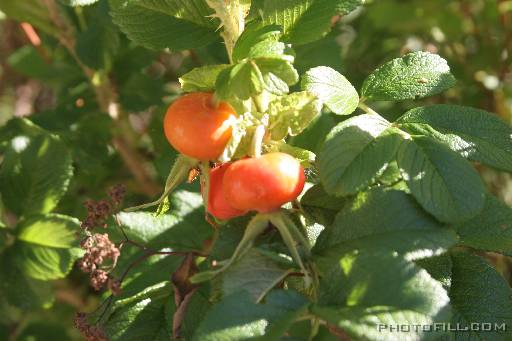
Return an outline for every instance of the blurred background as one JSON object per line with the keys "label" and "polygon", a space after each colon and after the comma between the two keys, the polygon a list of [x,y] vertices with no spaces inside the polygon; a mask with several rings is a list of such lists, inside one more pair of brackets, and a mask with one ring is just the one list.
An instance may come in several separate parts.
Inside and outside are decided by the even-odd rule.
{"label": "blurred background", "polygon": [[[163,136],[161,123],[166,107],[179,93],[178,77],[196,66],[228,62],[224,47],[220,41],[205,47],[181,52],[151,51],[130,42],[111,21],[107,0],[85,7],[67,7],[65,1],[43,0],[23,0],[23,9],[12,12],[7,3],[0,6],[9,16],[0,11],[0,130],[12,117],[28,117],[42,128],[59,134],[71,150],[75,172],[68,191],[55,211],[83,219],[86,213],[83,203],[86,199],[104,197],[107,187],[122,183],[127,189],[126,206],[147,201],[160,192],[175,155]],[[296,47],[296,65],[300,73],[314,66],[327,65],[339,70],[356,86],[360,86],[365,77],[380,64],[409,52],[421,50],[437,53],[446,59],[458,81],[457,86],[442,95],[427,99],[423,103],[451,103],[472,106],[492,112],[512,124],[512,0],[375,0],[345,17],[334,17],[332,32],[319,41]],[[91,311],[100,302],[101,296],[88,286],[88,278],[74,268],[67,278],[51,282],[50,299],[13,306],[0,297],[0,340],[80,340],[80,335],[73,329],[73,317],[76,310]],[[341,118],[323,114],[306,132],[292,140],[294,144],[316,151],[326,133]],[[512,181],[510,176],[481,166],[479,170],[493,193],[512,206]],[[398,103],[378,103],[375,109],[391,120],[419,103],[406,102]],[[488,254],[498,269],[510,281],[510,261],[500,256]],[[2,211],[5,220],[17,219]]]}

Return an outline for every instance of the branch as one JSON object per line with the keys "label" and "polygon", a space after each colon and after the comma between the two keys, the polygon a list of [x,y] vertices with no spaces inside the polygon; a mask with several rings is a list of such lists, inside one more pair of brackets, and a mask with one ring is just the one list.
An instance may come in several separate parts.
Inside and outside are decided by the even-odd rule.
{"label": "branch", "polygon": [[160,185],[154,181],[152,176],[145,166],[146,162],[145,158],[138,152],[135,146],[136,142],[136,135],[128,121],[127,116],[121,109],[118,103],[118,97],[115,89],[107,76],[103,76],[87,66],[81,61],[76,53],[75,48],[76,43],[74,27],[61,16],[57,5],[54,0],[42,0],[48,9],[50,17],[60,32],[58,37],[59,41],[68,51],[88,79],[95,93],[97,103],[101,111],[108,113],[117,124],[118,128],[113,133],[112,143],[120,155],[124,163],[133,175],[138,183],[141,192],[149,196],[153,196],[160,192]]}

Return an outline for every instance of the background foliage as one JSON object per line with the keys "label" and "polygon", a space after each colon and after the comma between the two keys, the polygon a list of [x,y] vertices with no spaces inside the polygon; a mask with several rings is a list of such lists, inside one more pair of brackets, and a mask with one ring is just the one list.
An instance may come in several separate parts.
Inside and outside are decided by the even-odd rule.
{"label": "background foliage", "polygon": [[[88,199],[102,199],[107,188],[119,183],[127,186],[126,207],[149,201],[159,194],[176,155],[162,134],[162,117],[169,103],[183,91],[218,89],[219,96],[229,97],[235,88],[239,99],[246,99],[263,87],[273,86],[274,93],[307,90],[321,98],[326,108],[304,131],[274,129],[273,135],[291,135],[290,144],[316,153],[320,185],[313,186],[301,200],[305,211],[319,224],[335,227],[319,237],[315,244],[316,261],[324,273],[317,305],[312,307],[295,291],[271,291],[261,306],[253,302],[287,274],[287,265],[267,256],[280,249],[275,237],[267,236],[225,274],[226,280],[203,286],[191,297],[179,331],[186,339],[213,340],[234,335],[282,335],[298,317],[308,313],[342,329],[354,338],[376,339],[365,328],[372,318],[390,322],[405,316],[408,322],[425,323],[452,315],[452,321],[482,320],[512,324],[510,297],[512,240],[512,197],[510,128],[502,122],[512,123],[512,2],[505,0],[368,0],[362,8],[359,1],[252,1],[248,17],[283,26],[283,41],[293,44],[294,54],[281,42],[253,48],[260,36],[246,35],[231,55],[237,66],[210,66],[230,63],[218,29],[220,22],[205,1],[3,0],[0,5],[0,340],[73,340],[81,338],[72,325],[75,310],[91,312],[108,296],[90,289],[87,277],[72,265],[82,254],[75,234],[87,212],[82,203]],[[177,308],[173,291],[181,290],[185,298],[190,288],[172,288],[168,278],[181,267],[182,258],[157,256],[144,259],[130,272],[105,328],[112,339],[147,339],[149,329],[154,340],[167,336]],[[171,197],[171,211],[159,220],[146,212],[122,213],[118,217],[130,239],[154,249],[201,253],[213,231],[204,218],[198,183],[185,184]],[[209,257],[225,260],[233,253],[247,221],[241,217],[220,235]],[[270,112],[280,116],[287,107],[315,108],[314,97],[295,95],[271,106]],[[116,268],[119,277],[142,252],[126,245]],[[384,117],[380,120],[359,110],[359,116],[346,117],[358,107],[359,95]],[[317,340],[347,336],[335,328],[321,327]],[[511,334],[468,335],[468,339],[508,340]],[[256,83],[244,82],[254,63],[262,75]],[[302,337],[309,326],[297,321],[290,336]],[[436,190],[417,179],[426,168]],[[107,223],[112,239],[123,239],[110,219]],[[211,78],[188,72],[197,67],[206,67]],[[414,137],[401,145],[398,128]],[[364,190],[374,182],[393,188]],[[403,81],[380,82],[391,75],[403,77]],[[454,253],[425,257],[456,246]],[[390,248],[405,256],[402,260],[385,252]],[[212,307],[211,293],[224,300]],[[351,144],[359,147],[347,151],[336,146]],[[246,269],[263,268],[265,273],[255,275]],[[477,162],[475,172],[463,157]],[[410,83],[408,72],[421,79]],[[442,310],[450,299],[452,312]],[[250,282],[249,293],[238,292]],[[369,255],[353,250],[372,249]],[[307,153],[300,159],[307,163],[311,155]],[[249,5],[241,1],[242,8],[249,12]],[[411,289],[422,287],[422,296]],[[360,282],[371,286],[362,291]],[[419,243],[409,244],[412,235]],[[344,296],[335,293],[342,286]]]}

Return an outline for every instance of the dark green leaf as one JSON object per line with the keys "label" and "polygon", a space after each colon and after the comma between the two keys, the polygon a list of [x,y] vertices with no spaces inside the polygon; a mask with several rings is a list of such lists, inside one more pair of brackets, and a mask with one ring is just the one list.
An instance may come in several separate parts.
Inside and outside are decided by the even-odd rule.
{"label": "dark green leaf", "polygon": [[435,332],[423,334],[421,328],[417,330],[390,330],[390,326],[405,325],[430,325],[436,322],[447,322],[449,318],[449,299],[447,294],[440,283],[431,278],[428,273],[402,258],[386,253],[369,252],[349,254],[340,259],[336,269],[341,269],[342,282],[337,294],[344,302],[345,307],[319,306],[312,306],[312,312],[324,320],[339,327],[355,340],[375,340],[384,341],[437,339],[441,334]]}
{"label": "dark green leaf", "polygon": [[[170,213],[156,217],[151,213],[147,212],[119,213],[118,217],[121,224],[124,228],[127,235],[132,239],[136,241],[142,242],[157,248],[162,247],[171,247],[176,250],[188,251],[195,250],[201,250],[203,246],[203,242],[210,237],[213,232],[212,228],[204,219],[204,208],[202,205],[202,199],[199,194],[186,191],[180,191],[175,193],[171,199]],[[195,233],[190,233],[192,229]]]}
{"label": "dark green leaf", "polygon": [[319,39],[327,33],[331,27],[330,19],[336,12],[337,1],[331,0],[264,0],[261,6],[260,11],[263,23],[268,24],[276,24],[282,26],[285,40],[294,44],[305,44]]}
{"label": "dark green leaf", "polygon": [[111,12],[113,20],[128,37],[135,42],[145,47],[158,50],[168,48],[175,50],[181,50],[203,46],[218,39],[218,35],[215,31],[218,25],[218,21],[207,19],[213,13],[204,0],[174,0],[162,2],[157,2],[149,0],[136,1],[118,0],[110,0]]}
{"label": "dark green leaf", "polygon": [[265,295],[285,277],[289,270],[284,269],[275,262],[255,249],[251,249],[239,260],[231,266],[222,276],[222,287],[223,295],[226,296],[244,290],[248,292],[253,300],[257,302],[261,301]]}
{"label": "dark green leaf", "polygon": [[429,137],[421,136],[415,136],[410,140],[404,140],[398,152],[398,164],[402,172],[403,177],[414,196],[423,207],[441,221],[451,223],[464,221],[475,216],[482,210],[485,200],[483,183],[479,175],[467,161],[443,144]]}
{"label": "dark green leaf", "polygon": [[495,197],[487,194],[484,208],[476,217],[458,224],[455,228],[460,237],[460,241],[461,245],[475,248],[487,251],[492,251],[502,253],[512,257],[512,208]]}
{"label": "dark green leaf", "polygon": [[373,183],[384,171],[395,156],[396,151],[402,139],[399,132],[388,122],[380,116],[365,114],[347,120],[337,125],[329,134],[319,155],[318,167],[322,183],[329,194],[340,195],[353,194]]}
{"label": "dark green leaf", "polygon": [[10,210],[19,215],[33,213],[46,213],[52,210],[66,191],[73,172],[70,154],[65,144],[57,137],[41,130],[29,135],[21,131],[11,141],[0,169],[0,189],[4,203]]}
{"label": "dark green leaf", "polygon": [[158,341],[170,340],[172,333],[172,318],[175,308],[174,299],[171,286],[165,283],[160,283],[149,288],[129,298],[116,301],[111,309],[108,317],[103,324],[103,328],[111,341],[122,340],[133,341],[137,340]]}
{"label": "dark green leaf", "polygon": [[342,255],[353,250],[365,250],[369,251],[382,250],[394,251],[405,255],[409,259],[416,259],[441,253],[457,243],[456,234],[451,230],[441,225],[419,207],[412,197],[401,191],[376,189],[361,193],[345,205],[338,214],[332,226],[325,229],[320,236],[315,247],[315,251],[326,264],[334,263]]}
{"label": "dark green leaf", "polygon": [[459,324],[460,328],[466,328],[470,330],[471,324],[476,323],[480,329],[484,329],[482,323],[490,324],[490,330],[452,332],[452,339],[459,340],[489,340],[504,341],[512,339],[512,331],[509,326],[512,325],[512,291],[507,283],[500,274],[495,271],[483,258],[465,253],[455,253],[452,257],[453,264],[450,297],[453,312],[452,325]]}
{"label": "dark green leaf", "polygon": [[266,335],[267,331],[273,334],[264,340],[279,340],[280,337],[301,313],[305,313],[307,302],[304,298],[295,292],[288,290],[286,291],[272,291],[267,297],[266,304],[255,304],[253,300],[248,293],[243,291],[231,295],[225,298],[220,302],[214,305],[208,313],[195,334],[193,340],[204,341],[233,340],[241,340]]}
{"label": "dark green leaf", "polygon": [[478,161],[501,170],[512,172],[512,128],[495,115],[479,109],[453,105],[434,105],[412,109],[404,114],[397,122],[406,127],[411,124],[420,125],[429,125],[443,135],[428,134],[449,144],[452,149],[471,160]]}
{"label": "dark green leaf", "polygon": [[446,61],[437,55],[426,52],[414,52],[403,57],[395,59],[383,65],[373,72],[365,81],[362,87],[362,96],[368,99],[378,101],[385,100],[402,100],[420,98],[435,95],[442,92],[455,85],[455,80]]}
{"label": "dark green leaf", "polygon": [[[75,49],[80,60],[93,69],[109,69],[112,63],[112,59],[118,50],[120,45],[120,39],[117,27],[113,24],[109,15],[109,7],[107,1],[102,1],[91,11],[90,16],[94,18],[94,23],[91,23],[85,30],[78,33],[76,40],[76,45]],[[84,5],[84,3],[76,4],[77,0],[71,0],[75,2],[71,6]],[[90,4],[95,1],[87,0]]]}

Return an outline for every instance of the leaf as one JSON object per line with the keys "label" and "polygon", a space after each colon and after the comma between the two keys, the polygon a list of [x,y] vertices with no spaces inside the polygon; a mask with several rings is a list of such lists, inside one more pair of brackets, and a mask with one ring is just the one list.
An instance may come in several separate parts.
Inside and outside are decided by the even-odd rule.
{"label": "leaf", "polygon": [[296,147],[282,141],[277,141],[273,143],[269,151],[277,151],[289,154],[298,160],[304,168],[308,168],[312,167],[314,162],[316,158],[315,154],[308,150]]}
{"label": "leaf", "polygon": [[[109,15],[109,7],[107,1],[102,1],[91,9],[90,16],[94,18],[94,24],[88,25],[86,29],[77,33],[75,50],[81,61],[88,66],[96,70],[103,69],[110,69],[112,61],[120,46],[120,40],[118,28],[113,24]],[[76,0],[71,0],[75,2],[70,6],[85,5],[91,4],[95,1],[85,0],[89,3],[76,3]]]}
{"label": "leaf", "polygon": [[174,300],[172,294],[172,289],[168,283],[161,283],[150,287],[132,297],[116,301],[109,312],[108,316],[103,324],[103,329],[111,341],[122,340],[145,340],[149,341],[158,340],[170,340],[172,333],[172,316],[174,312]]}
{"label": "leaf", "polygon": [[380,116],[367,114],[357,116],[342,122],[332,129],[327,138],[319,155],[318,168],[321,182],[328,193],[339,196],[353,194],[364,189],[374,182],[385,170],[394,157],[397,149],[402,139],[399,131],[391,127],[391,124]]}
{"label": "leaf", "polygon": [[180,77],[179,81],[184,92],[209,91],[213,91],[215,88],[215,83],[217,78],[221,71],[222,71],[230,66],[227,64],[222,64],[218,65],[209,65],[198,67]]}
{"label": "leaf", "polygon": [[118,214],[119,220],[129,238],[135,241],[145,243],[153,248],[166,247],[170,247],[177,251],[197,251],[202,249],[204,241],[210,237],[213,231],[211,227],[204,219],[204,209],[201,196],[196,193],[185,191],[178,191],[172,196],[171,205],[171,214],[167,214],[156,217],[151,213],[147,212],[136,212],[130,213],[122,212]]}
{"label": "leaf", "polygon": [[346,199],[341,197],[337,197],[327,194],[322,185],[318,184],[308,189],[304,194],[300,200],[301,206],[307,214],[308,214],[321,224],[327,226],[332,224],[336,215],[346,203]]}
{"label": "leaf", "polygon": [[402,100],[420,98],[436,95],[454,86],[456,82],[446,61],[438,55],[425,52],[415,52],[393,60],[383,65],[376,70],[364,81],[361,92],[363,97],[368,99],[377,101]]}
{"label": "leaf", "polygon": [[[289,290],[285,291],[273,291],[269,293],[265,304],[255,304],[248,293],[244,291],[235,293],[226,297],[210,309],[194,335],[193,340],[209,341],[226,340],[241,340],[266,335],[265,340],[278,340],[294,322],[297,317],[305,313],[308,303],[305,298],[293,291]],[[273,334],[272,336],[267,335],[267,331]]]}
{"label": "leaf", "polygon": [[365,0],[338,0],[337,10],[339,14],[344,15],[349,13],[353,11],[360,6],[364,4]]}
{"label": "leaf", "polygon": [[330,19],[335,14],[338,1],[330,0],[263,0],[260,9],[261,17],[263,24],[276,24],[282,26],[285,41],[298,45],[308,43],[319,39],[330,31],[331,26]]}
{"label": "leaf", "polygon": [[248,292],[255,303],[261,301],[268,292],[288,275],[289,270],[284,269],[272,260],[253,248],[246,253],[242,258],[231,266],[222,276],[222,292],[224,297],[237,292],[244,290]]}
{"label": "leaf", "polygon": [[[452,332],[452,339],[461,340],[510,340],[512,336],[512,331],[509,327],[512,323],[512,292],[507,282],[483,259],[477,256],[461,252],[452,254],[453,267],[452,272],[452,281],[450,293],[450,298],[453,311],[452,325],[458,324],[461,329],[468,328],[468,331]],[[483,330],[483,324],[490,324],[490,329],[477,331],[471,324],[477,324]]]}
{"label": "leaf", "polygon": [[245,58],[248,57],[252,48],[259,43],[266,41],[270,41],[277,42],[281,35],[281,30],[279,26],[275,25],[271,25],[263,26],[258,23],[254,24],[249,24],[244,30],[240,36],[237,40],[232,54],[233,61],[236,62],[240,61]]}
{"label": "leaf", "polygon": [[[394,251],[404,255],[408,259],[418,259],[442,253],[457,243],[457,236],[453,231],[441,225],[418,206],[412,197],[401,191],[376,188],[367,192],[363,192],[345,204],[343,208],[337,215],[332,225],[325,229],[317,240],[314,251],[321,258],[319,262],[331,264],[339,259],[341,255],[355,250],[378,251],[376,250]],[[322,268],[328,268],[327,264]]]}
{"label": "leaf", "polygon": [[11,140],[10,146],[6,152],[0,170],[0,190],[5,206],[18,215],[27,215],[33,213],[46,213],[52,211],[67,190],[73,172],[71,156],[65,144],[57,136],[41,131],[28,134],[21,132]]}
{"label": "leaf", "polygon": [[397,330],[391,330],[390,326],[410,325],[430,325],[436,322],[446,322],[449,318],[449,299],[447,294],[440,283],[431,278],[427,272],[400,257],[385,253],[366,252],[349,254],[340,259],[335,269],[340,272],[342,287],[332,293],[342,298],[344,307],[320,305],[313,305],[311,309],[313,314],[340,328],[354,340],[377,340],[382,341],[435,339],[441,333],[432,332],[424,335],[421,329]]}
{"label": "leaf", "polygon": [[325,105],[331,111],[339,115],[348,115],[354,112],[359,103],[359,97],[356,90],[348,80],[342,75],[333,69],[325,66],[320,66],[309,70],[303,77],[301,83],[301,88],[315,94]]}
{"label": "leaf", "polygon": [[46,215],[32,216],[20,222],[17,227],[17,240],[13,247],[16,251],[15,260],[22,271],[27,275],[33,278],[41,280],[49,280],[63,278],[69,273],[75,260],[81,256],[81,251],[78,246],[76,235],[80,225],[77,219],[58,214],[50,214]]}
{"label": "leaf", "polygon": [[297,136],[289,138],[289,143],[295,146],[312,151],[317,155],[320,151],[326,137],[331,130],[337,123],[336,119],[335,121],[336,116],[330,113],[322,113],[317,116],[303,132]]}
{"label": "leaf", "polygon": [[412,194],[423,207],[441,221],[451,223],[460,222],[474,217],[482,210],[485,200],[483,183],[478,174],[469,163],[460,156],[452,151],[445,145],[429,137],[421,136],[413,136],[413,140],[405,140],[399,149],[397,156],[397,160],[403,176]]}
{"label": "leaf", "polygon": [[498,252],[512,257],[512,208],[495,197],[487,194],[484,207],[480,214],[469,220],[458,224],[455,228],[460,237],[460,244],[466,246],[482,250]]}
{"label": "leaf", "polygon": [[495,168],[512,172],[512,128],[495,115],[479,109],[454,105],[446,105],[442,104],[411,109],[396,121],[406,129],[411,125],[428,125],[443,135],[432,134],[433,137],[447,143],[451,148],[470,160],[481,162]]}
{"label": "leaf", "polygon": [[128,37],[136,43],[147,48],[158,50],[168,48],[175,51],[199,47],[213,42],[219,39],[218,35],[215,31],[218,25],[218,21],[207,19],[213,13],[204,0],[173,0],[161,2],[148,0],[135,1],[119,0],[109,0],[113,20]]}
{"label": "leaf", "polygon": [[217,78],[216,85],[216,93],[220,99],[227,99],[231,97],[237,97],[242,100],[246,100],[253,96],[259,95],[265,90],[272,94],[281,95],[288,93],[289,89],[289,85],[295,84],[298,80],[298,76],[297,72],[289,61],[274,57],[262,57],[258,58],[245,60],[222,71]]}
{"label": "leaf", "polygon": [[420,259],[415,261],[416,264],[428,271],[431,276],[438,281],[442,283],[443,287],[447,290],[449,290],[451,286],[452,276],[452,269],[453,263],[449,252],[441,255],[433,257],[425,258]]}
{"label": "leaf", "polygon": [[321,111],[321,102],[312,94],[308,92],[297,92],[281,97],[271,102],[267,112],[270,117],[269,129],[273,140],[283,140],[287,135],[295,136],[302,132],[309,124]]}
{"label": "leaf", "polygon": [[34,279],[27,276],[19,269],[15,260],[16,254],[14,248],[10,248],[0,255],[0,296],[5,297],[8,303],[25,311],[33,311],[39,308],[48,308],[53,304],[54,298],[51,282],[42,281]]}

